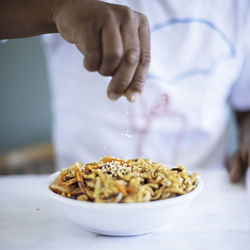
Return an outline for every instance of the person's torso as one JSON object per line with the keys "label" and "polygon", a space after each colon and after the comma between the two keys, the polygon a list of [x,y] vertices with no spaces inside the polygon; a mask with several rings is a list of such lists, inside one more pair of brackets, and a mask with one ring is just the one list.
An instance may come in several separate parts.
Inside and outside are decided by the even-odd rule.
{"label": "person's torso", "polygon": [[[68,43],[58,36],[52,35],[46,38],[47,54],[52,86],[55,143],[58,154],[60,167],[65,167],[74,161],[91,161],[96,160],[104,155],[114,155],[120,157],[149,157],[154,160],[169,163],[179,162],[190,167],[195,167],[199,165],[218,163],[222,158],[225,148],[222,142],[225,135],[229,110],[227,100],[231,88],[240,71],[243,59],[238,18],[240,11],[236,1],[168,1],[160,0],[152,1],[146,0],[128,1],[111,1],[127,5],[147,16],[151,27],[152,60],[145,90],[140,100],[135,104],[130,104],[123,98],[117,102],[110,102],[106,96],[106,90],[109,79],[87,71],[82,68],[82,56],[75,46]],[[214,156],[214,161],[210,161],[210,155]]]}

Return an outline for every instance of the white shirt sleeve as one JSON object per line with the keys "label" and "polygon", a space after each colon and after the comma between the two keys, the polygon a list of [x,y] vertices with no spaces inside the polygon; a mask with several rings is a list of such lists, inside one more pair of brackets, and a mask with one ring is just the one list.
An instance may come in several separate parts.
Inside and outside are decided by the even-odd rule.
{"label": "white shirt sleeve", "polygon": [[243,47],[244,59],[242,69],[237,80],[233,86],[231,90],[229,101],[230,101],[232,107],[237,110],[241,111],[250,110],[250,14],[249,7],[245,19],[242,23],[242,30],[241,28],[242,38]]}

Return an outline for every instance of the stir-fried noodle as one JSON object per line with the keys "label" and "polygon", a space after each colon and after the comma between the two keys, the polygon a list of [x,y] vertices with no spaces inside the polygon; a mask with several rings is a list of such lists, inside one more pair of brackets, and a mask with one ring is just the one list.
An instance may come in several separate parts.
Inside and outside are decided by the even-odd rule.
{"label": "stir-fried noodle", "polygon": [[62,170],[56,181],[49,188],[54,192],[68,198],[85,201],[108,203],[118,203],[141,202],[151,201],[169,198],[185,194],[195,189],[197,185],[196,173],[189,175],[181,165],[171,169],[160,163],[154,162],[148,159],[141,159],[143,158],[128,160],[128,161],[119,158],[105,157],[103,159],[97,162],[89,163],[85,164],[77,162],[68,168]]}

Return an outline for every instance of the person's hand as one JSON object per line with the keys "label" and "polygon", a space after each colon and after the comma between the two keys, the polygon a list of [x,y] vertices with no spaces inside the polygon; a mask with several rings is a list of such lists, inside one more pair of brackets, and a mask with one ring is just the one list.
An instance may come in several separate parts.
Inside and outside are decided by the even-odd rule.
{"label": "person's hand", "polygon": [[240,181],[242,178],[243,177],[245,176],[247,168],[250,166],[250,141],[246,142],[245,142],[239,145],[239,147],[235,154],[228,160],[227,164],[227,168],[229,172],[230,178],[231,181],[234,182]]}
{"label": "person's hand", "polygon": [[143,90],[147,75],[150,61],[150,29],[147,19],[144,15],[134,11],[124,6],[106,3],[94,0],[60,0],[54,14],[53,21],[62,37],[70,43],[74,43],[84,56],[84,67],[90,71],[97,71],[104,76],[112,76],[112,79],[108,87],[107,92],[108,97],[112,100],[116,100],[123,95],[130,101],[135,102]]}

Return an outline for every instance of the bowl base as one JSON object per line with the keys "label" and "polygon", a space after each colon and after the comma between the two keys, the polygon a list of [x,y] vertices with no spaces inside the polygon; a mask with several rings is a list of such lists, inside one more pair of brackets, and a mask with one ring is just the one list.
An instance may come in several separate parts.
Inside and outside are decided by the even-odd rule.
{"label": "bowl base", "polygon": [[157,230],[159,228],[155,228],[150,230],[138,232],[128,232],[106,231],[99,230],[88,228],[82,225],[79,225],[81,229],[83,229],[85,231],[96,234],[101,236],[118,237],[133,237],[145,235]]}

